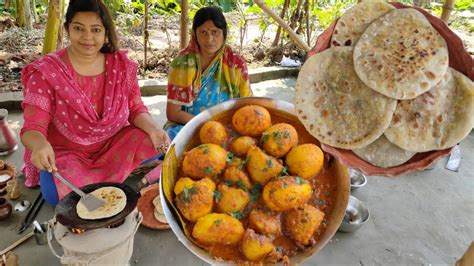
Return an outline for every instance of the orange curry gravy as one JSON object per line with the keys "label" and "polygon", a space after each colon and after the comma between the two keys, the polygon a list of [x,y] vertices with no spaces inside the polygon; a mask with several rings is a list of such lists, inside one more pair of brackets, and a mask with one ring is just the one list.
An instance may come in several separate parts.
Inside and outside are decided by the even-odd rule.
{"label": "orange curry gravy", "polygon": [[[332,177],[336,174],[330,162],[329,157],[325,154],[324,166],[316,178],[309,180],[313,191],[313,195],[307,204],[313,205],[318,209],[325,213],[325,218],[313,236],[310,246],[302,246],[294,241],[286,230],[283,221],[284,215],[281,215],[281,226],[283,234],[275,239],[273,243],[278,254],[269,255],[260,263],[274,263],[278,261],[284,260],[299,253],[302,253],[309,249],[319,241],[320,237],[327,227],[327,218],[333,210],[335,202],[336,188],[336,180]],[[299,144],[309,143],[313,143],[319,146],[319,142],[307,132],[303,125],[293,116],[288,115],[287,113],[274,110],[267,108],[271,115],[272,120],[272,124],[283,123],[291,124],[295,128],[298,133]],[[217,259],[241,264],[249,262],[240,250],[240,243],[235,246],[216,245],[204,248],[210,252],[213,257]],[[228,143],[236,136],[240,136],[233,130],[232,123],[232,116],[236,110],[232,110],[218,115],[212,119],[220,122],[227,128],[229,135]],[[249,226],[248,215],[253,208],[258,207],[264,207],[264,203],[262,199],[261,190],[258,200],[254,202],[250,201],[247,207],[241,212],[245,215],[240,219],[245,229]],[[201,144],[199,138],[199,131],[197,130],[194,137],[186,147],[186,152]],[[178,172],[178,177],[184,177],[181,166],[183,156],[180,160],[180,166]],[[192,231],[194,223],[187,221],[187,227],[190,233]],[[212,179],[217,181],[216,188],[222,178],[223,172],[218,177]]]}

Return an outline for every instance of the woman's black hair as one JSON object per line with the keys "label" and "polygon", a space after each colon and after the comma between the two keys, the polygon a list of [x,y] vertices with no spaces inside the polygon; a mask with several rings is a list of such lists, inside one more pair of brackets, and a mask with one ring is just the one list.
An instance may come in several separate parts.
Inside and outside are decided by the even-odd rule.
{"label": "woman's black hair", "polygon": [[108,41],[104,44],[100,51],[103,53],[111,53],[118,50],[117,40],[118,40],[116,32],[114,23],[109,11],[101,0],[70,0],[68,8],[66,13],[65,18],[64,26],[67,32],[70,23],[77,12],[93,12],[97,14],[100,18],[105,28],[106,32],[106,36]]}
{"label": "woman's black hair", "polygon": [[197,29],[197,28],[209,20],[213,21],[213,22],[217,28],[221,29],[223,31],[224,39],[225,40],[227,36],[227,24],[224,16],[220,8],[212,6],[208,7],[204,7],[198,10],[195,15],[193,20],[193,24],[192,28],[195,33]]}

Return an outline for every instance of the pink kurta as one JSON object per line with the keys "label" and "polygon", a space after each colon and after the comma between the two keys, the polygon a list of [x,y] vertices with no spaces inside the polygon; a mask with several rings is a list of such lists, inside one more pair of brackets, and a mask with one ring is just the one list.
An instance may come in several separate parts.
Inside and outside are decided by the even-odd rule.
{"label": "pink kurta", "polygon": [[[61,50],[29,65],[22,71],[22,78],[24,99],[23,104],[25,122],[20,134],[28,130],[36,130],[45,136],[54,149],[58,171],[75,185],[80,187],[91,183],[104,182],[123,182],[130,172],[142,161],[157,154],[149,137],[142,130],[130,125],[137,115],[148,111],[142,102],[136,74],[137,65],[126,57],[126,53],[119,51],[106,55],[106,69],[104,73],[93,76],[83,76],[77,73],[69,62],[66,50]],[[26,177],[25,185],[29,187],[39,186],[39,171],[30,163],[31,152],[26,150],[24,172]],[[60,199],[67,194],[70,190],[55,178]]]}

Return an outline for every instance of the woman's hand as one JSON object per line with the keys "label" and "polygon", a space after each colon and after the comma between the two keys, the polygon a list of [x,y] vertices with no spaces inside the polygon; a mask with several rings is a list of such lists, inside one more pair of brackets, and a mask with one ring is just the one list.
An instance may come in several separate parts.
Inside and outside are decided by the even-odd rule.
{"label": "woman's hand", "polygon": [[153,144],[157,151],[162,152],[166,152],[167,148],[171,142],[171,141],[167,133],[163,129],[159,128],[155,128],[155,129],[149,132],[148,134]]}
{"label": "woman's hand", "polygon": [[41,170],[47,170],[48,172],[57,171],[57,169],[55,159],[55,155],[52,147],[50,143],[46,141],[38,145],[32,150],[31,161],[34,166]]}
{"label": "woman's hand", "polygon": [[54,151],[51,145],[47,140],[45,136],[38,131],[34,130],[27,130],[21,138],[23,144],[26,148],[32,152],[31,159],[32,164],[37,168],[41,170],[46,170],[50,172],[57,170]]}

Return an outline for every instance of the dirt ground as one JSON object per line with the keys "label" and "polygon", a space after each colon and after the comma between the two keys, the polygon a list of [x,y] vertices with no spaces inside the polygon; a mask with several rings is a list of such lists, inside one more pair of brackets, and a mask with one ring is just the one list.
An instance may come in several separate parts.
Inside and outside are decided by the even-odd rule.
{"label": "dirt ground", "polygon": [[[176,55],[179,49],[179,16],[166,17],[162,16],[156,16],[149,19],[149,48],[147,54],[147,63],[144,67],[144,36],[142,27],[128,27],[124,24],[125,19],[120,17],[116,19],[121,48],[128,49],[130,58],[140,63],[140,79],[153,79],[166,80],[169,64]],[[248,18],[248,24],[245,34],[241,37],[239,22],[240,15],[236,12],[226,13],[229,30],[227,43],[229,44],[244,57],[250,69],[265,66],[277,66],[284,56],[303,62],[306,54],[303,50],[296,47],[289,39],[286,33],[283,33],[278,46],[272,47],[272,43],[277,29],[277,25],[271,25],[263,32],[259,26],[259,17]],[[21,90],[20,73],[23,66],[40,57],[43,41],[45,23],[35,24],[35,29],[31,32],[18,28],[11,17],[0,14],[0,92]],[[474,36],[466,31],[454,30],[464,40],[469,51],[474,49]],[[322,30],[317,30],[311,34],[310,46],[314,45],[316,38]],[[64,37],[66,46],[68,40]]]}

